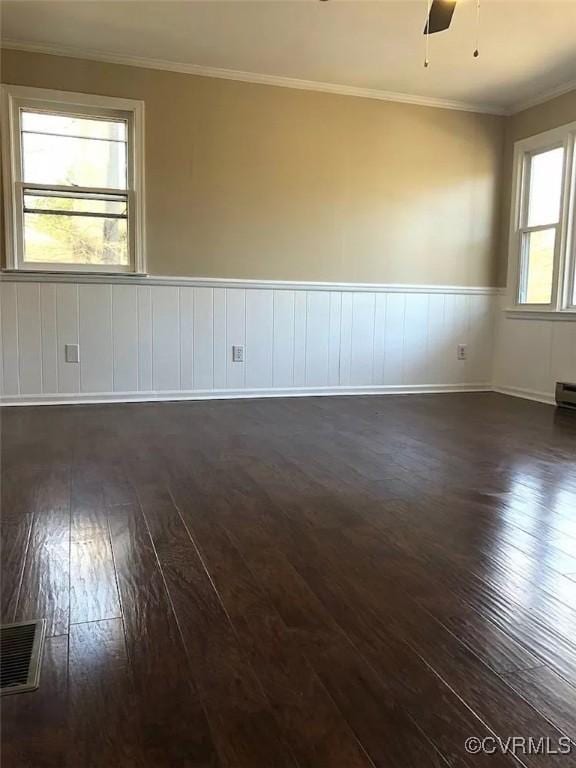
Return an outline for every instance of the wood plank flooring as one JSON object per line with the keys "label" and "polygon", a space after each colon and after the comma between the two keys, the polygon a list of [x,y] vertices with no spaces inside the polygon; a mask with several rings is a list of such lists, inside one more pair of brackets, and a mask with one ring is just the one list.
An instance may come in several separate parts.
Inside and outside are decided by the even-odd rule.
{"label": "wood plank flooring", "polygon": [[[2,765],[6,768],[460,768],[471,766],[576,766],[576,415],[495,394],[318,398],[2,409],[1,620],[47,617],[48,635],[40,690],[2,699]],[[464,741],[471,736],[525,737],[574,740],[572,754],[467,754]]]}

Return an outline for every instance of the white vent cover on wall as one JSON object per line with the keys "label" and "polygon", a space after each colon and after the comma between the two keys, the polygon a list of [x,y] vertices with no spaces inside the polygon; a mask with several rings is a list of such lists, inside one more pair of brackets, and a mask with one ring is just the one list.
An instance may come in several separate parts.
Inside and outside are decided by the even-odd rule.
{"label": "white vent cover on wall", "polygon": [[556,387],[556,402],[559,407],[563,407],[576,409],[576,384],[573,383],[557,382]]}

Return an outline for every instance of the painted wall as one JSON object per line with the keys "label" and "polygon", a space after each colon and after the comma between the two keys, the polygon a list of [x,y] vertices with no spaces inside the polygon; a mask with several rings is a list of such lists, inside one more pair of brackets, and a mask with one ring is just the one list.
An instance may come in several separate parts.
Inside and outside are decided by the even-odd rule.
{"label": "painted wall", "polygon": [[500,117],[236,82],[16,51],[2,52],[2,80],[7,83],[136,98],[146,101],[147,246],[150,272],[157,275],[186,275],[231,278],[488,286],[497,284],[500,204],[500,176],[505,119]]}

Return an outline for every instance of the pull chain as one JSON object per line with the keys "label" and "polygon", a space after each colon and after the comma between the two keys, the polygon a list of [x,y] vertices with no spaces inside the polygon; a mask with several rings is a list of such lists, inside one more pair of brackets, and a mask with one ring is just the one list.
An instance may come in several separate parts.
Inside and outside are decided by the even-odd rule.
{"label": "pull chain", "polygon": [[428,68],[430,63],[429,58],[429,38],[430,34],[429,32],[430,20],[431,0],[427,0],[427,10],[425,40],[425,50],[424,67]]}
{"label": "pull chain", "polygon": [[475,49],[473,53],[474,58],[479,58],[479,48],[480,26],[480,0],[476,0],[476,45]]}

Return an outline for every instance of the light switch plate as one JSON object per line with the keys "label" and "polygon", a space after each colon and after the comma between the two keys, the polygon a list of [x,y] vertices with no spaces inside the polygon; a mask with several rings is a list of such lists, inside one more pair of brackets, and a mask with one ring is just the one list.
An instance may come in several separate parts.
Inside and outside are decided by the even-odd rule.
{"label": "light switch plate", "polygon": [[69,363],[79,363],[79,344],[65,344],[65,361]]}

